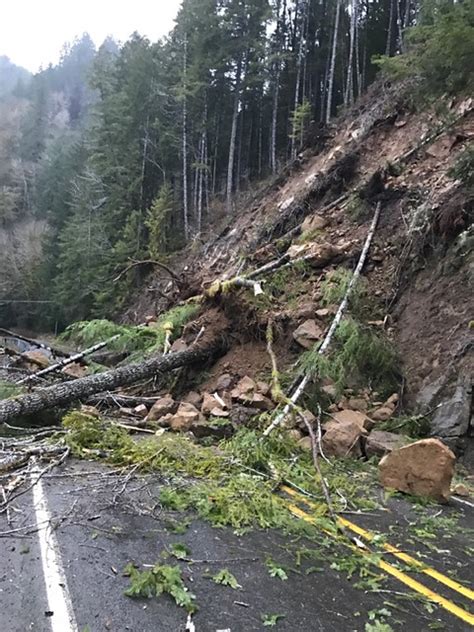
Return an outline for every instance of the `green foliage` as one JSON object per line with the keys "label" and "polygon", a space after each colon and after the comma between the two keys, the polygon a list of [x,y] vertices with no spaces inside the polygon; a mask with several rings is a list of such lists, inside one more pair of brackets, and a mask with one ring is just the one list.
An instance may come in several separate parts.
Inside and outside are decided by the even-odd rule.
{"label": "green foliage", "polygon": [[379,335],[350,318],[345,318],[335,332],[331,350],[327,356],[320,356],[316,350],[311,350],[302,355],[300,363],[304,370],[321,377],[328,377],[334,380],[340,392],[349,385],[363,385],[369,383],[374,388],[383,392],[393,392],[398,382],[398,358],[391,344]]}
{"label": "green foliage", "polygon": [[174,206],[173,193],[169,184],[164,184],[155,200],[152,203],[147,213],[145,224],[149,232],[148,239],[148,252],[151,258],[158,259],[169,250],[170,234],[170,221]]}
{"label": "green foliage", "polygon": [[283,619],[287,615],[281,614],[262,614],[261,618],[262,620],[263,627],[275,627],[277,624],[279,620]]}
{"label": "green foliage", "polygon": [[378,429],[390,432],[400,433],[408,436],[412,438],[424,438],[429,436],[430,430],[430,423],[429,416],[425,415],[413,415],[411,416],[405,416],[393,417],[377,425]]}
{"label": "green foliage", "polygon": [[218,573],[213,576],[212,579],[216,584],[220,584],[222,585],[231,587],[233,589],[238,589],[242,587],[238,582],[233,574],[229,570],[225,568],[226,569],[221,569]]}
{"label": "green foliage", "polygon": [[356,222],[360,222],[368,218],[371,212],[371,208],[365,199],[361,198],[357,193],[353,193],[350,197],[346,206],[346,209],[350,217]]}
{"label": "green foliage", "polygon": [[449,170],[449,175],[454,178],[460,180],[469,192],[474,195],[474,143],[469,143],[458,158],[454,166]]}
{"label": "green foliage", "polygon": [[181,543],[173,543],[170,548],[170,552],[172,556],[179,560],[184,560],[189,557],[191,552],[189,548],[185,545]]}
{"label": "green foliage", "polygon": [[119,334],[119,338],[108,344],[108,348],[126,352],[130,354],[159,352],[163,350],[167,330],[171,331],[171,340],[176,339],[181,333],[183,326],[195,316],[199,309],[199,305],[192,303],[188,303],[174,307],[161,315],[154,325],[146,326],[133,326],[119,325],[107,320],[78,321],[69,326],[61,337],[65,340],[70,340],[82,346],[89,347]]}
{"label": "green foliage", "polygon": [[278,578],[283,581],[287,580],[288,576],[284,568],[278,565],[271,557],[267,558],[265,563],[269,573],[271,577]]}
{"label": "green foliage", "polygon": [[380,56],[373,58],[373,62],[380,67],[385,75],[396,79],[406,77],[419,76],[423,81],[423,90],[436,95],[444,92],[455,93],[463,91],[472,91],[474,84],[474,6],[472,1],[456,3],[444,2],[435,4],[429,16],[425,15],[424,22],[410,30],[407,37],[408,49],[406,53],[395,57]]}
{"label": "green foliage", "polygon": [[182,578],[181,569],[177,566],[173,566],[157,564],[150,570],[140,571],[135,568],[131,563],[126,567],[125,572],[130,576],[130,587],[124,592],[128,597],[145,598],[158,597],[163,594],[169,594],[178,606],[185,608],[187,612],[193,613],[198,609],[195,600],[195,595],[191,593],[185,585]]}
{"label": "green foliage", "polygon": [[304,136],[305,129],[311,117],[312,111],[312,107],[310,101],[304,98],[304,101],[292,112],[291,116],[291,120],[292,130],[291,135],[294,140],[302,140]]}

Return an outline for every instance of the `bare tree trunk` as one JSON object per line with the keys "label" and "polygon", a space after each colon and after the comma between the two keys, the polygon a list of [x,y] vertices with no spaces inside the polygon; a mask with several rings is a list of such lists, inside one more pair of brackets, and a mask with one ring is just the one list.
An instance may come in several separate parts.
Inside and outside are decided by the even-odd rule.
{"label": "bare tree trunk", "polygon": [[[293,161],[296,157],[297,148],[296,129],[296,121],[295,117],[299,104],[299,100],[301,76],[303,52],[304,34],[304,20],[305,12],[302,10],[302,19],[297,60],[297,71],[294,97],[293,120],[291,136],[291,158]],[[298,11],[298,4],[296,9]],[[295,25],[295,31],[296,29],[296,23]]]}
{"label": "bare tree trunk", "polygon": [[283,7],[280,19],[280,0],[278,0],[277,7],[277,57],[275,61],[275,65],[276,71],[274,81],[273,103],[272,112],[270,161],[270,167],[273,174],[275,174],[277,170],[276,146],[277,144],[277,128],[280,88],[281,64],[281,60],[279,56],[282,52],[283,47],[282,42],[282,33],[286,20],[287,0],[283,0]]}
{"label": "bare tree trunk", "polygon": [[185,33],[184,40],[183,71],[183,94],[182,125],[182,154],[183,182],[183,216],[184,234],[186,242],[189,238],[189,221],[188,198],[188,185],[187,162],[187,97],[186,93],[187,87],[187,36]]}
{"label": "bare tree trunk", "polygon": [[336,0],[336,10],[333,34],[332,50],[331,55],[331,59],[329,71],[329,81],[327,98],[326,117],[326,124],[329,124],[332,111],[332,104],[334,81],[335,70],[337,50],[337,45],[339,25],[340,16],[341,0]]}
{"label": "bare tree trunk", "polygon": [[232,210],[232,197],[234,173],[234,166],[236,143],[238,119],[239,115],[241,78],[242,68],[242,57],[240,55],[237,66],[235,83],[234,104],[232,122],[231,134],[229,146],[229,157],[228,161],[227,184],[226,207],[227,214],[230,214]]}
{"label": "bare tree trunk", "polygon": [[355,43],[357,19],[357,13],[358,9],[357,0],[351,0],[351,13],[350,32],[349,55],[345,91],[344,104],[346,107],[353,102],[354,93],[353,86],[353,73],[354,57]]}
{"label": "bare tree trunk", "polygon": [[390,56],[391,52],[392,36],[393,27],[394,11],[394,0],[390,0],[390,6],[389,21],[387,35],[385,55]]}
{"label": "bare tree trunk", "polygon": [[140,380],[163,374],[180,367],[203,362],[223,350],[222,335],[216,340],[202,346],[192,347],[182,352],[156,357],[141,363],[132,364],[111,370],[100,374],[88,376],[71,381],[36,390],[34,392],[0,401],[0,423],[8,422],[17,417],[36,413],[59,406],[63,406],[79,400],[85,399],[94,394],[112,390],[118,387],[132,384]]}

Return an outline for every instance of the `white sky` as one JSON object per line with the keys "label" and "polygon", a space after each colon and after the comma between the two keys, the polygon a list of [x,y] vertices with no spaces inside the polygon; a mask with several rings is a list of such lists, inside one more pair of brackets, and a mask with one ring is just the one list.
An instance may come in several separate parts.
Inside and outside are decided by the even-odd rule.
{"label": "white sky", "polygon": [[0,55],[7,55],[13,63],[24,67],[31,71],[36,71],[42,66],[57,62],[62,45],[87,31],[98,46],[109,34],[119,41],[125,41],[135,30],[154,41],[170,31],[182,0],[3,0],[0,15]]}

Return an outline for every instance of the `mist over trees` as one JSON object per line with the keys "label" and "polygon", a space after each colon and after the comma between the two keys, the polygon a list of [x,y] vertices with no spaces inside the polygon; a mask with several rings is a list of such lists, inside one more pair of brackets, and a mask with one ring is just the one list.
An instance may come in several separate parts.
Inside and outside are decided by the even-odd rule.
{"label": "mist over trees", "polygon": [[[138,280],[140,269],[133,269],[116,283],[110,282],[131,258],[161,258],[197,238],[224,214],[235,214],[239,197],[254,181],[271,176],[290,159],[295,159],[308,137],[318,133],[343,106],[352,104],[374,79],[377,69],[371,58],[384,55],[378,64],[388,68],[387,59],[406,66],[410,47],[407,29],[425,15],[424,29],[438,27],[443,12],[453,10],[449,2],[405,0],[184,0],[171,34],[155,44],[135,32],[122,46],[108,39],[97,50],[87,33],[63,49],[60,62],[32,76],[0,57],[0,236],[5,244],[0,257],[4,271],[0,286],[0,318],[44,327],[81,318],[118,314]],[[14,234],[25,245],[19,259],[9,237]],[[472,31],[472,16],[468,4],[460,3],[467,9],[463,24]],[[30,235],[33,226],[33,241],[22,241],[22,234]],[[16,301],[49,301],[38,304]],[[462,51],[468,60],[470,50]]]}

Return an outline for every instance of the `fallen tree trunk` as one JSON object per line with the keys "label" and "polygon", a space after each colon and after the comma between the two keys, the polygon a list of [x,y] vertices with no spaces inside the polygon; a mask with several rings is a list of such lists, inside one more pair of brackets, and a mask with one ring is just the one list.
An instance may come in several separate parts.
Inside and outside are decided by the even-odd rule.
{"label": "fallen tree trunk", "polygon": [[100,374],[88,376],[71,381],[39,389],[31,393],[0,401],[0,423],[4,423],[21,416],[40,412],[54,407],[66,405],[78,400],[85,399],[92,395],[114,389],[120,386],[126,386],[160,373],[166,373],[177,368],[203,362],[225,349],[224,338],[221,334],[218,338],[181,352],[156,357],[140,363],[136,363],[114,369]]}
{"label": "fallen tree trunk", "polygon": [[85,356],[90,355],[103,348],[120,337],[119,333],[104,341],[99,343],[83,351],[70,356],[52,365],[34,373],[18,381],[17,384],[22,385],[34,380],[40,377],[61,369],[75,362],[84,358]]}

